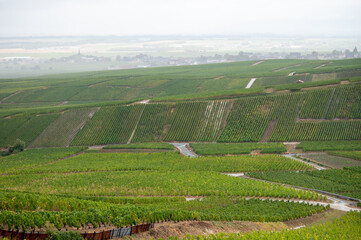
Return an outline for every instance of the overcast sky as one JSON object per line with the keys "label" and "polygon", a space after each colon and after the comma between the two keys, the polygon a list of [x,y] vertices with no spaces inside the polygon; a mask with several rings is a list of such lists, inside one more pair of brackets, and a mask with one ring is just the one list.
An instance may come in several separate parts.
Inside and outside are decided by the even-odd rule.
{"label": "overcast sky", "polygon": [[255,33],[300,35],[307,36],[361,36],[361,0],[242,0],[113,0],[0,0],[0,37],[27,36],[96,35],[168,35],[181,34],[185,35],[214,34],[251,34]]}

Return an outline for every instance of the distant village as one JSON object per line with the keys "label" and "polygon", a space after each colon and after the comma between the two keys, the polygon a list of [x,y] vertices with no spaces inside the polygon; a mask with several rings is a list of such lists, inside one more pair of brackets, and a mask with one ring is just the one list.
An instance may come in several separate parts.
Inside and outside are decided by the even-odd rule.
{"label": "distant village", "polygon": [[140,54],[133,56],[123,56],[107,57],[87,55],[83,54],[79,51],[77,54],[66,57],[46,59],[28,56],[14,57],[4,57],[0,58],[0,64],[9,66],[14,65],[21,65],[22,68],[27,68],[26,64],[31,64],[30,70],[39,70],[41,64],[74,63],[108,63],[104,69],[105,70],[152,67],[161,66],[171,66],[192,65],[214,63],[260,60],[277,59],[298,59],[321,60],[329,60],[344,59],[361,58],[361,54],[356,47],[352,51],[347,49],[343,51],[334,50],[328,53],[320,53],[315,51],[311,53],[306,54],[298,52],[270,52],[268,53],[240,52],[236,55],[228,54],[216,54],[212,56],[186,57],[175,57],[153,56],[145,54]]}

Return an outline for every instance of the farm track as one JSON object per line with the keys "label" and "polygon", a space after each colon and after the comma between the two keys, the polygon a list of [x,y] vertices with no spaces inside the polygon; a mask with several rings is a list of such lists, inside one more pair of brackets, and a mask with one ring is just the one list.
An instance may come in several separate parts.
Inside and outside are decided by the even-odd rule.
{"label": "farm track", "polygon": [[189,143],[169,143],[171,144],[180,150],[180,152],[184,155],[188,157],[197,157],[197,155],[193,152],[190,150],[189,151],[190,146],[189,148]]}
{"label": "farm track", "polygon": [[8,96],[3,98],[3,99],[0,100],[0,104],[2,104],[3,101],[5,101],[11,97],[16,95],[24,91],[21,90],[19,91],[18,91]]}
{"label": "farm track", "polygon": [[251,87],[256,80],[258,78],[252,78],[245,88],[247,89],[251,88]]}

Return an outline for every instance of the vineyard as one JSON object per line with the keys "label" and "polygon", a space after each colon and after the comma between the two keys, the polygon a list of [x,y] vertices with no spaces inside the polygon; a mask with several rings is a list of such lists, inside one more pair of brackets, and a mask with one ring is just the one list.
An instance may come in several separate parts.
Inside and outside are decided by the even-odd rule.
{"label": "vineyard", "polygon": [[237,154],[249,154],[253,150],[261,150],[261,153],[282,153],[287,151],[285,147],[284,147],[282,143],[225,143],[209,144],[199,143],[191,143],[190,145],[193,149],[196,154],[201,155],[214,155]]}
{"label": "vineyard", "polygon": [[275,182],[290,184],[291,185],[304,187],[313,189],[317,189],[344,195],[360,199],[361,197],[361,167],[349,167],[351,168],[337,169],[332,169],[321,171],[308,171],[296,173],[288,172],[272,172],[254,173],[250,173],[250,176],[258,178]]}
{"label": "vineyard", "polygon": [[123,227],[148,222],[176,221],[193,220],[224,220],[229,221],[236,220],[259,221],[283,221],[295,218],[303,217],[317,213],[327,209],[327,207],[281,201],[246,200],[242,199],[210,198],[203,201],[195,201],[187,202],[180,198],[179,201],[170,201],[164,204],[142,204],[138,205],[124,204],[116,204],[99,201],[95,201],[41,194],[30,194],[6,192],[0,192],[1,205],[0,224],[4,230],[6,225],[9,230],[33,230],[41,228],[45,226],[47,221],[59,230],[65,227],[74,227],[78,229],[85,229],[90,230],[101,226],[105,226],[110,224],[116,227]]}
{"label": "vineyard", "polygon": [[167,104],[147,104],[142,114],[141,118],[139,122],[134,136],[132,140],[133,143],[142,142],[157,142],[161,140],[163,132],[169,116],[170,112],[171,105]]}
{"label": "vineyard", "polygon": [[361,150],[361,141],[326,141],[310,142],[304,141],[306,142],[302,142],[296,147],[306,152],[309,151],[336,151],[340,150],[341,151],[352,151]]}
{"label": "vineyard", "polygon": [[48,163],[70,156],[79,152],[85,148],[77,147],[72,147],[70,148],[56,148],[34,149],[29,149],[25,151],[16,154],[1,158],[0,163],[0,173],[4,173],[13,172],[19,171],[19,169],[26,169]]}
{"label": "vineyard", "polygon": [[35,168],[18,171],[19,174],[26,173],[53,173],[109,171],[152,170],[172,171],[176,170],[187,171],[203,171],[226,172],[248,172],[271,171],[291,171],[310,170],[311,167],[301,162],[295,161],[285,157],[276,155],[244,156],[213,156],[189,159],[177,153],[166,152],[160,153],[86,153],[70,158],[44,165]]}
{"label": "vineyard", "polygon": [[[0,104],[0,144],[2,153],[18,139],[25,141],[27,148],[20,152],[9,152],[0,157],[0,235],[18,233],[28,234],[36,232],[44,235],[47,230],[60,231],[59,235],[75,231],[74,239],[89,234],[87,239],[101,239],[99,231],[118,237],[147,230],[157,222],[167,222],[170,226],[177,221],[218,221],[279,222],[303,218],[319,213],[315,218],[324,221],[323,216],[335,214],[337,202],[327,195],[322,195],[313,190],[299,189],[284,184],[326,191],[345,196],[361,199],[361,109],[360,58],[342,61],[268,60],[256,65],[252,62],[244,62],[163,68],[135,69],[52,76],[24,80],[24,89],[20,89],[18,80],[4,82],[1,96],[6,98]],[[244,239],[321,238],[326,235],[331,239],[358,239],[360,234],[360,213],[351,212],[336,222],[289,231],[247,233],[186,237],[192,239]],[[183,144],[190,151],[189,145],[198,156],[192,158],[184,156]],[[244,88],[253,77],[257,79],[249,90]],[[350,210],[354,209],[350,201],[341,206]],[[318,163],[329,169],[323,170],[309,161]],[[304,153],[309,151],[327,151],[327,153]],[[294,82],[301,79],[306,82],[300,85]],[[283,143],[287,141],[300,142],[295,150],[296,143]],[[294,152],[300,155],[292,158]]]}
{"label": "vineyard", "polygon": [[[31,147],[67,146],[98,145],[128,143],[185,141],[230,143],[251,142],[318,141],[351,140],[361,140],[361,133],[361,86],[357,84],[349,84],[335,87],[281,94],[238,98],[234,100],[222,100],[145,104],[105,106],[96,108],[79,108],[68,110],[62,113],[23,116],[0,120],[1,124],[0,142],[2,146],[13,143],[18,137]],[[281,149],[275,149],[274,152],[281,152]]]}
{"label": "vineyard", "polygon": [[231,105],[229,101],[211,101],[205,102],[182,103],[176,104],[173,116],[170,123],[170,128],[164,139],[166,141],[216,141],[221,130],[229,107]]}
{"label": "vineyard", "polygon": [[16,139],[20,138],[28,145],[53,121],[60,115],[57,114],[44,114],[46,115],[34,116],[36,115],[10,118],[6,119],[0,119],[0,146],[6,146],[9,144],[13,144]]}
{"label": "vineyard", "polygon": [[90,109],[83,108],[79,109],[70,110],[62,114],[54,121],[31,143],[29,147],[64,147],[69,145],[72,139],[76,134],[79,129],[84,125],[87,120],[93,116],[97,109]]}
{"label": "vineyard", "polygon": [[133,130],[135,126],[140,114],[144,107],[145,106],[139,105],[135,105],[133,106],[129,106],[107,107],[102,108],[94,114],[93,118],[88,121],[85,125],[79,132],[71,143],[71,145],[96,145],[114,143],[126,143],[130,137]]}

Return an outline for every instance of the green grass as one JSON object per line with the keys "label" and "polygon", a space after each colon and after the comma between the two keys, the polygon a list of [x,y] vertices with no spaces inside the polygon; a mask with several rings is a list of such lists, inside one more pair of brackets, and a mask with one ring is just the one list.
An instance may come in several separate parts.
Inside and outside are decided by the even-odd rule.
{"label": "green grass", "polygon": [[170,144],[166,143],[135,143],[133,144],[127,144],[109,145],[106,146],[102,149],[159,149],[170,150],[174,150],[174,146]]}
{"label": "green grass", "polygon": [[282,143],[226,143],[208,144],[196,143],[191,143],[190,145],[194,150],[195,153],[199,155],[214,155],[237,154],[249,154],[253,150],[270,151],[273,153],[282,153],[287,151],[285,147],[284,147]]}

